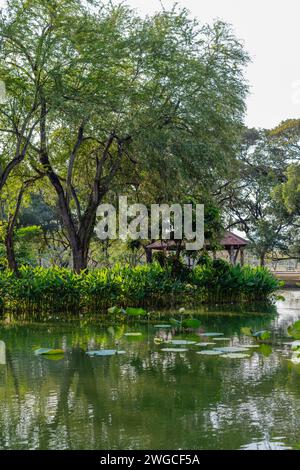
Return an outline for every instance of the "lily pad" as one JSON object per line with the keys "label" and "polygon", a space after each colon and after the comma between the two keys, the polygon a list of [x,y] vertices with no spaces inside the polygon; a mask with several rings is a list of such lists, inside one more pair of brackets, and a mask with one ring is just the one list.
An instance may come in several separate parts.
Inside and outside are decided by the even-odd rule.
{"label": "lily pad", "polygon": [[241,333],[245,335],[246,336],[252,336],[252,332],[251,328],[247,327],[242,327],[241,329]]}
{"label": "lily pad", "polygon": [[165,342],[166,341],[162,338],[158,337],[154,337],[154,343],[156,344],[160,344]]}
{"label": "lily pad", "polygon": [[205,355],[220,355],[224,354],[220,351],[212,350],[205,350],[201,351],[197,351],[196,354]]}
{"label": "lily pad", "polygon": [[86,354],[90,356],[110,356],[114,355],[125,354],[125,351],[120,350],[116,350],[112,349],[113,350],[107,350],[104,349],[100,350],[95,350],[87,351]]}
{"label": "lily pad", "polygon": [[123,334],[125,335],[123,336],[132,337],[140,336],[143,334],[140,332],[128,332]]}
{"label": "lily pad", "polygon": [[299,340],[300,340],[300,319],[293,324],[294,325],[289,326],[287,330],[289,335],[293,337],[294,339]]}
{"label": "lily pad", "polygon": [[217,337],[215,338],[211,338],[215,341],[229,341],[232,339],[228,337]]}
{"label": "lily pad", "polygon": [[171,318],[170,321],[171,324],[176,327],[180,327],[181,325],[181,321],[178,320],[174,318]]}
{"label": "lily pad", "polygon": [[220,351],[224,353],[238,353],[244,351],[248,351],[248,348],[244,347],[243,347],[227,346],[229,347],[213,348],[213,349],[217,351]]}
{"label": "lily pad", "polygon": [[64,350],[60,349],[44,348],[40,348],[36,350],[35,349],[35,354],[38,355],[60,355],[64,354]]}
{"label": "lily pad", "polygon": [[201,346],[205,347],[204,346],[214,345],[217,343],[211,342],[201,342],[194,344],[197,346]]}
{"label": "lily pad", "polygon": [[192,318],[188,319],[187,319],[182,322],[182,326],[186,328],[196,329],[200,327],[201,323],[200,320]]}
{"label": "lily pad", "polygon": [[170,343],[176,345],[189,345],[196,344],[196,341],[183,340],[179,340],[173,339],[175,340],[171,340]]}
{"label": "lily pad", "polygon": [[248,349],[251,348],[258,348],[261,346],[258,344],[246,344],[241,347],[244,347]]}
{"label": "lily pad", "polygon": [[251,355],[240,353],[231,353],[227,354],[224,354],[223,353],[222,358],[229,358],[236,359],[249,358],[250,356]]}
{"label": "lily pad", "polygon": [[201,336],[209,337],[213,337],[222,336],[224,335],[224,333],[208,332],[206,333],[201,333]]}
{"label": "lily pad", "polygon": [[109,314],[118,314],[122,312],[122,309],[116,306],[115,306],[108,308],[107,311]]}
{"label": "lily pad", "polygon": [[159,325],[154,325],[154,328],[170,328],[173,326],[170,324],[157,324]]}
{"label": "lily pad", "polygon": [[179,352],[186,352],[189,350],[186,348],[163,348],[159,351],[168,352],[176,353]]}
{"label": "lily pad", "polygon": [[260,340],[267,340],[271,338],[271,334],[270,331],[266,330],[263,330],[255,332],[254,331],[253,336],[256,338]]}
{"label": "lily pad", "polygon": [[296,364],[300,364],[300,353],[293,353],[293,354],[290,360],[291,360],[292,363]]}
{"label": "lily pad", "polygon": [[127,315],[131,315],[135,316],[144,315],[146,314],[146,311],[142,308],[127,307],[125,312],[126,312]]}

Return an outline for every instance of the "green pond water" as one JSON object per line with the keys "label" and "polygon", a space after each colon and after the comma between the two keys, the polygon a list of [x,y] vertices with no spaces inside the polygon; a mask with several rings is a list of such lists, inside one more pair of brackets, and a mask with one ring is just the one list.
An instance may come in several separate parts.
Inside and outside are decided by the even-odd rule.
{"label": "green pond water", "polygon": [[[201,319],[201,328],[193,333],[184,335],[184,339],[200,342],[214,342],[214,345],[201,346],[193,344],[182,345],[163,343],[158,341],[183,338],[172,329],[156,328],[150,323],[140,324],[135,320],[120,326],[104,326],[92,315],[64,321],[55,317],[39,319],[11,316],[0,317],[0,449],[280,449],[300,447],[300,365],[292,364],[290,346],[282,344],[291,340],[287,335],[287,326],[300,318],[300,290],[283,292],[287,300],[277,302],[275,310],[264,313],[206,312],[196,317]],[[238,359],[197,354],[197,352],[217,347],[256,343],[241,332],[245,326],[257,330],[268,328],[272,333],[272,343],[249,349],[246,353],[249,357]],[[35,348],[64,348],[65,354],[61,356],[39,356],[34,353]],[[126,354],[90,357],[85,351],[103,349],[122,349]],[[227,340],[215,340],[211,337],[200,336],[204,332],[224,333]],[[163,352],[162,348],[187,348],[187,352]],[[161,315],[156,324],[168,324],[168,315]],[[142,332],[140,336],[124,336],[128,332]]]}

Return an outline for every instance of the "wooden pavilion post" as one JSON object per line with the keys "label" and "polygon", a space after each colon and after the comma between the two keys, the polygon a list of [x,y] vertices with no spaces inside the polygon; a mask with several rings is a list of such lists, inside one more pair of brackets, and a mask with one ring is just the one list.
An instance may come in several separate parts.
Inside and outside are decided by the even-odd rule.
{"label": "wooden pavilion post", "polygon": [[230,245],[228,252],[229,252],[229,256],[230,264],[234,265],[235,264],[234,261],[235,256],[234,255],[234,246],[232,245]]}
{"label": "wooden pavilion post", "polygon": [[241,247],[240,252],[240,265],[243,266],[244,266],[244,247]]}

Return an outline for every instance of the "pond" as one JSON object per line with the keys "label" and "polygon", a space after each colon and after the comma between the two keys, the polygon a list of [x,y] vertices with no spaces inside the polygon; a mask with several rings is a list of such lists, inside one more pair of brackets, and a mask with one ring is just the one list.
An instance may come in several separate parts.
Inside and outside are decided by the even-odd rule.
{"label": "pond", "polygon": [[[173,328],[155,326],[151,322],[140,324],[134,320],[123,325],[103,327],[96,318],[65,319],[49,318],[42,321],[6,316],[0,322],[0,449],[275,449],[298,448],[300,444],[300,366],[290,362],[291,352],[286,327],[300,317],[300,291],[284,291],[285,301],[277,301],[277,311],[265,314],[259,313],[214,312],[200,314],[201,327],[192,333],[177,335]],[[256,346],[243,351],[246,357],[228,357],[224,355],[197,354],[202,351],[231,346],[246,345]],[[259,330],[266,328],[271,331],[271,341],[259,344],[251,337],[244,334],[244,328]],[[89,356],[86,350],[121,349],[126,353],[104,356]],[[48,347],[65,349],[65,354],[55,355],[35,355],[35,349]],[[189,344],[174,344],[169,341],[175,338],[193,342]],[[162,316],[155,324],[168,324],[166,316]],[[181,348],[183,352],[167,352],[165,348]],[[224,335],[202,336],[207,332],[219,333]],[[142,333],[138,335],[125,335],[125,333]],[[197,343],[214,343],[205,346]]]}

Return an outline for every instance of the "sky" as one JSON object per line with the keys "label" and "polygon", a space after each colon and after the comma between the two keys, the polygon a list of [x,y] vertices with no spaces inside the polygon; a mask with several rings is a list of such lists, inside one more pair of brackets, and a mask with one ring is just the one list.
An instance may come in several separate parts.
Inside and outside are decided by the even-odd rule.
{"label": "sky", "polygon": [[[191,16],[196,17],[201,23],[210,23],[215,19],[221,19],[231,24],[236,35],[243,43],[250,56],[252,61],[247,67],[246,76],[250,86],[250,94],[247,100],[247,113],[245,117],[245,123],[250,127],[272,128],[284,119],[291,118],[300,118],[300,55],[299,51],[300,37],[299,19],[300,15],[300,0],[178,0],[178,4],[187,8],[191,12]],[[128,4],[137,10],[141,15],[150,14],[162,9],[162,5],[166,8],[171,7],[174,2],[169,0],[127,0]],[[5,4],[4,0],[0,0],[0,5]]]}

